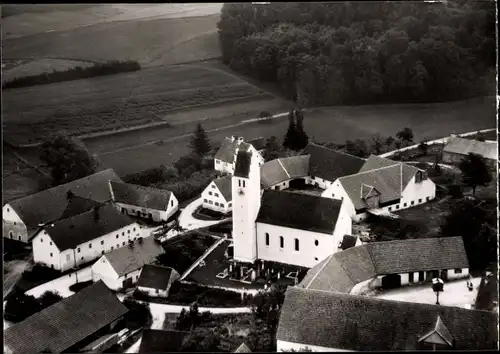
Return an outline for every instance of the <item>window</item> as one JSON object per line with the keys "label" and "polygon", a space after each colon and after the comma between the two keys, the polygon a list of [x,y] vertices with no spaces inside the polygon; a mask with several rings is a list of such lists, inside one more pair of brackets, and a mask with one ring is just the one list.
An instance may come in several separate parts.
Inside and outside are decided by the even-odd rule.
{"label": "window", "polygon": [[315,246],[318,246],[319,245],[319,241],[317,240],[315,240]]}
{"label": "window", "polygon": [[159,289],[155,289],[156,293],[158,294],[159,293]]}
{"label": "window", "polygon": [[53,253],[50,253],[50,257],[53,257]]}
{"label": "window", "polygon": [[458,268],[456,269],[454,269],[454,273],[457,274],[461,274],[462,273],[462,269]]}
{"label": "window", "polygon": [[211,204],[212,206],[213,202],[212,199],[211,201],[210,199],[209,204]]}
{"label": "window", "polygon": [[220,164],[220,161],[219,160],[215,160],[216,164]]}
{"label": "window", "polygon": [[280,236],[280,248],[284,248],[284,240],[283,236]]}
{"label": "window", "polygon": [[103,249],[101,252],[101,253],[103,256],[105,252],[104,251]]}
{"label": "window", "polygon": [[238,186],[241,187],[241,180],[238,180]]}
{"label": "window", "polygon": [[18,240],[22,241],[20,240],[22,240],[22,236],[20,234],[18,237]]}
{"label": "window", "polygon": [[421,203],[422,201],[422,199],[418,199],[418,202]]}
{"label": "window", "polygon": [[16,225],[16,222],[14,220],[14,225]]}
{"label": "window", "polygon": [[[115,248],[112,246],[111,249],[112,250]],[[117,245],[117,249],[118,247],[120,245]]]}
{"label": "window", "polygon": [[130,234],[130,230],[127,230],[127,234]]}
{"label": "window", "polygon": [[211,191],[208,192],[209,195],[213,195]]}
{"label": "window", "polygon": [[136,230],[135,226],[133,229],[134,233]]}
{"label": "window", "polygon": [[407,207],[407,203],[404,203],[404,207]]}
{"label": "window", "polygon": [[[115,246],[118,248],[121,246],[118,244]],[[112,248],[113,248],[113,247],[112,246]]]}
{"label": "window", "polygon": [[84,259],[84,257],[81,257],[82,262]]}
{"label": "window", "polygon": [[124,234],[126,233],[122,232],[122,236],[126,235]]}
{"label": "window", "polygon": [[411,201],[411,205],[414,205],[414,201]]}
{"label": "window", "polygon": [[120,238],[119,237],[118,233],[116,236],[116,239]]}
{"label": "window", "polygon": [[104,241],[102,239],[101,244],[102,245],[104,245]]}
{"label": "window", "polygon": [[243,187],[245,187],[245,180],[243,180],[242,183],[243,183]]}
{"label": "window", "polygon": [[275,186],[274,189],[277,190],[278,190],[279,186]]}
{"label": "window", "polygon": [[171,204],[171,206],[174,206],[174,201],[172,199]]}
{"label": "window", "polygon": [[125,242],[123,242],[122,245],[125,246]]}
{"label": "window", "polygon": [[77,248],[77,253],[80,253],[81,249],[80,251],[80,248]]}
{"label": "window", "polygon": [[213,194],[217,197],[219,197],[219,194],[217,193]]}
{"label": "window", "polygon": [[11,211],[9,210],[11,209],[7,208],[7,212]]}
{"label": "window", "polygon": [[216,186],[212,184],[211,186],[212,188],[216,188]]}
{"label": "window", "polygon": [[299,241],[296,237],[295,240],[295,251],[299,251]]}
{"label": "window", "polygon": [[215,202],[215,206],[219,206],[219,203],[217,202]]}
{"label": "window", "polygon": [[426,197],[426,201],[429,201],[430,199],[430,197]]}
{"label": "window", "polygon": [[232,202],[229,202],[228,207],[231,207],[232,206]]}
{"label": "window", "polygon": [[391,211],[393,209],[390,207],[388,207],[388,211]]}
{"label": "window", "polygon": [[318,261],[318,257],[314,257],[314,260],[317,261]]}
{"label": "window", "polygon": [[11,240],[13,237],[13,233],[11,230],[9,233]]}
{"label": "window", "polygon": [[43,243],[43,239],[41,238],[40,237],[40,242]]}
{"label": "window", "polygon": [[265,242],[266,246],[269,246],[269,233],[265,233]]}
{"label": "window", "polygon": [[396,209],[399,209],[400,208],[399,203],[397,206],[396,204]]}
{"label": "window", "polygon": [[93,248],[92,247],[92,244],[90,242],[89,244],[89,249]]}
{"label": "window", "polygon": [[333,193],[332,192],[332,197],[335,198],[335,194]]}
{"label": "window", "polygon": [[202,200],[205,202],[203,203],[207,203],[207,199]]}

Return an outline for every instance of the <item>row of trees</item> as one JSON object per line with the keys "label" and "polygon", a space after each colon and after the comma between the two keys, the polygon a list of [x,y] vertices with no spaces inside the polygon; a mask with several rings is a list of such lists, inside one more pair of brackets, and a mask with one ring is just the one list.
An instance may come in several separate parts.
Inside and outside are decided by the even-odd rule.
{"label": "row of trees", "polygon": [[386,101],[396,102],[449,100],[467,96],[495,92],[494,77],[496,50],[494,1],[450,1],[444,2],[389,2],[271,3],[267,5],[255,5],[250,3],[224,4],[218,26],[223,61],[233,69],[259,79],[278,83],[283,92],[303,105],[324,105],[362,103]]}
{"label": "row of trees", "polygon": [[62,297],[57,292],[47,291],[37,298],[31,295],[26,295],[22,290],[15,288],[11,294],[7,298],[4,313],[4,318],[8,321],[16,323],[21,321],[42,310],[62,300]]}

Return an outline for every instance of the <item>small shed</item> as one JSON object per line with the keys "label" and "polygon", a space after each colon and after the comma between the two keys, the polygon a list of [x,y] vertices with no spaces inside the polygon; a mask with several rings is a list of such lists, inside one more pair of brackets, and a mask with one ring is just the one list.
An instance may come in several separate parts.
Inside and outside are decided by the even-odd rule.
{"label": "small shed", "polygon": [[137,290],[147,293],[148,296],[157,297],[167,297],[172,283],[180,278],[179,273],[175,269],[168,267],[153,265],[145,265],[137,282]]}

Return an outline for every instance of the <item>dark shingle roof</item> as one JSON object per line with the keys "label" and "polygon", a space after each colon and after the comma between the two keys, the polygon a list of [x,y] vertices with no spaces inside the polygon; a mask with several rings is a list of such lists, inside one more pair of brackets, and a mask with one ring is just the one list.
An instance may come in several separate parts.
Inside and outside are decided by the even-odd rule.
{"label": "dark shingle roof", "polygon": [[332,234],[335,228],[342,202],[338,200],[316,196],[295,193],[266,190],[262,196],[260,209],[256,221],[257,222],[298,229],[323,233]]}
{"label": "dark shingle roof", "polygon": [[258,137],[248,141],[246,142],[251,145],[258,151],[266,148],[266,140],[262,137]]}
{"label": "dark shingle roof", "polygon": [[214,158],[222,161],[228,163],[232,164],[235,160],[236,153],[239,142],[236,140],[232,141],[232,139],[226,137],[222,143],[221,146],[215,155]]}
{"label": "dark shingle roof", "polygon": [[454,349],[463,350],[496,349],[498,332],[496,314],[487,311],[469,310],[462,308],[384,300],[365,296],[360,296],[288,287],[281,312],[277,336],[277,340],[339,349],[363,351],[417,350],[419,337],[427,331],[440,315],[454,337]]}
{"label": "dark shingle roof", "polygon": [[70,218],[74,216],[79,215],[93,209],[95,207],[99,207],[104,204],[89,199],[76,196],[72,196],[69,200],[66,208],[62,214],[59,220]]}
{"label": "dark shingle roof", "polygon": [[237,349],[232,352],[234,353],[250,353],[252,352],[245,343],[242,343]]}
{"label": "dark shingle roof", "polygon": [[449,330],[443,322],[440,315],[439,317],[439,314],[435,322],[430,331],[423,335],[419,340],[419,341],[423,341],[434,333],[438,334],[442,339],[443,340],[451,346],[453,345],[454,340],[453,336]]}
{"label": "dark shingle roof", "polygon": [[190,333],[185,331],[165,330],[161,330],[145,329],[143,332],[140,346],[139,353],[152,353],[179,352],[183,341],[186,336]]}
{"label": "dark shingle roof", "polygon": [[497,142],[482,142],[477,140],[460,138],[461,137],[452,137],[448,139],[448,140],[444,148],[443,147],[443,152],[453,153],[457,154],[466,155],[470,153],[474,153],[482,156],[489,159],[497,160],[498,156],[498,146]]}
{"label": "dark shingle roof", "polygon": [[9,202],[9,204],[15,211],[23,221],[29,230],[37,230],[39,224],[53,221],[59,219],[67,206],[67,193],[70,189],[75,195],[100,202],[105,202],[111,199],[109,188],[108,181],[122,181],[112,169],[108,169],[69,183],[54,187],[26,197]]}
{"label": "dark shingle roof", "polygon": [[309,172],[311,176],[316,176],[331,182],[335,181],[339,177],[355,174],[359,171],[365,162],[365,160],[361,158],[327,148],[310,142],[303,152],[304,155],[310,155]]}
{"label": "dark shingle roof", "polygon": [[374,155],[371,155],[366,161],[366,162],[363,166],[359,172],[360,173],[381,168],[385,167],[398,165],[402,164],[402,185],[403,189],[405,188],[419,169],[415,167],[410,165]]}
{"label": "dark shingle roof", "polygon": [[296,156],[281,158],[269,161],[265,163],[261,166],[261,182],[265,188],[291,179],[305,177],[309,175],[309,155],[299,155],[301,156]]}
{"label": "dark shingle roof", "polygon": [[340,248],[343,250],[345,250],[355,246],[356,243],[358,238],[356,236],[348,235],[344,235]]}
{"label": "dark shingle roof", "polygon": [[142,243],[138,242],[133,243],[132,247],[129,245],[121,247],[110,252],[104,256],[115,271],[120,276],[127,274],[142,267],[147,264],[155,262],[158,256],[164,253],[163,247],[152,237],[148,237],[143,239]]}
{"label": "dark shingle roof", "polygon": [[378,275],[397,274],[419,271],[464,268],[468,269],[469,265],[462,238],[458,237],[450,237],[446,238],[434,238],[401,240],[369,243],[342,251],[336,253],[309,270],[299,286],[311,289],[349,293],[355,285],[363,281],[368,280]]}
{"label": "dark shingle roof", "polygon": [[248,178],[250,171],[251,164],[252,154],[251,152],[238,151],[234,172],[234,176]]}
{"label": "dark shingle roof", "polygon": [[99,281],[75,294],[52,305],[5,330],[4,339],[4,345],[8,346],[14,353],[36,353],[48,349],[55,354],[67,349],[124,315],[128,310],[106,286],[103,282]]}
{"label": "dark shingle roof", "polygon": [[168,285],[179,278],[179,274],[173,269],[169,267],[158,266],[146,264],[142,269],[140,276],[137,282],[137,287],[142,287],[158,289],[166,289]]}
{"label": "dark shingle roof", "polygon": [[217,187],[226,201],[229,202],[232,200],[232,177],[230,176],[223,176],[225,177],[218,178],[213,181],[214,183]]}
{"label": "dark shingle roof", "polygon": [[115,182],[109,182],[112,189],[115,202],[120,203],[163,211],[168,209],[168,204],[172,194],[173,193],[165,189],[146,187],[132,184]]}
{"label": "dark shingle roof", "polygon": [[118,212],[112,205],[107,204],[97,209],[100,218],[96,219],[94,210],[89,211],[45,226],[44,229],[49,235],[52,240],[60,251],[73,248],[79,245],[134,223],[130,218],[123,214]]}

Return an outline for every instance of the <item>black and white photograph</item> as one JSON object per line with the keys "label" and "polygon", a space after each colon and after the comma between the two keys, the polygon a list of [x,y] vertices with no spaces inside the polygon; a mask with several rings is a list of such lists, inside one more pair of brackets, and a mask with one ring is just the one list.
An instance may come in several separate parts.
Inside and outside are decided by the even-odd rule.
{"label": "black and white photograph", "polygon": [[282,352],[393,351],[495,351],[499,348],[498,265],[498,29],[496,0],[370,1],[186,3],[5,3],[1,5],[1,52],[3,316],[3,352],[9,354],[61,353]]}

